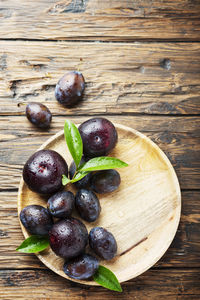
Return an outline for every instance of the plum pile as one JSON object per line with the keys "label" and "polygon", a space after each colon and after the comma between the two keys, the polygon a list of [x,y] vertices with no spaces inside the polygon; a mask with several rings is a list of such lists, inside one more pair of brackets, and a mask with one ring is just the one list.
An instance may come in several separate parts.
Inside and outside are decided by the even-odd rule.
{"label": "plum pile", "polygon": [[[101,207],[99,199],[95,192],[99,194],[107,193],[115,191],[119,186],[121,181],[119,173],[115,170],[106,170],[88,174],[75,184],[77,191],[76,195],[69,191],[62,191],[62,174],[68,175],[68,165],[62,156],[54,150],[40,150],[33,154],[28,160],[24,166],[23,175],[24,180],[30,189],[37,193],[50,196],[47,202],[47,208],[37,205],[30,205],[24,208],[20,214],[20,220],[29,233],[40,235],[48,235],[51,248],[55,254],[65,259],[64,272],[69,276],[76,279],[87,279],[92,277],[96,271],[99,265],[98,256],[102,259],[109,260],[116,256],[117,250],[117,243],[112,233],[101,227],[96,227],[92,228],[89,234],[85,225],[78,219],[71,216],[74,208],[83,220],[89,222],[93,222],[97,221],[101,211]],[[104,118],[93,118],[80,125],[79,129],[82,138],[84,149],[84,156],[79,164],[84,164],[88,159],[88,157],[96,157],[107,154],[113,149],[117,142],[117,133],[113,124],[108,120]],[[71,179],[76,171],[76,164],[72,162],[69,169],[69,176]],[[88,244],[97,257],[85,253]]]}
{"label": "plum pile", "polygon": [[[90,279],[95,273],[99,266],[99,258],[107,260],[114,258],[117,252],[117,243],[113,234],[103,227],[93,227],[88,235],[87,229],[83,222],[76,218],[72,217],[73,210],[76,210],[81,219],[87,222],[96,222],[100,216],[101,208],[100,202],[97,194],[109,193],[115,191],[119,186],[121,181],[119,173],[113,169],[101,171],[91,172],[77,182],[73,183],[77,190],[76,195],[69,191],[63,190],[62,179],[62,174],[72,179],[76,173],[76,165],[73,160],[68,170],[68,165],[62,156],[54,150],[39,150],[31,156],[25,164],[23,170],[23,178],[28,187],[35,192],[48,197],[47,208],[37,205],[30,205],[23,208],[20,214],[20,220],[29,233],[49,237],[50,246],[54,253],[65,260],[63,270],[70,277],[76,279]],[[108,119],[99,117],[90,119],[82,123],[78,128],[83,144],[83,156],[79,165],[82,165],[92,158],[108,155],[114,148],[118,140],[118,135],[115,126]],[[55,96],[58,101],[65,106],[69,107],[77,103],[82,99],[85,87],[85,81],[83,75],[79,72],[75,72],[66,73],[58,82],[55,89]],[[26,110],[26,116],[31,123],[40,128],[49,128],[52,117],[50,110],[43,104],[32,102],[27,105]],[[95,255],[85,253],[88,246]]]}

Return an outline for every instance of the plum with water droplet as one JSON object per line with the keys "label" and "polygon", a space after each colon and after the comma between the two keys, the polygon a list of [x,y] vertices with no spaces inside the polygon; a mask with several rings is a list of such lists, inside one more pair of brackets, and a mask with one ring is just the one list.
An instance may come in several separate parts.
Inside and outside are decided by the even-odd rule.
{"label": "plum with water droplet", "polygon": [[84,122],[79,126],[79,130],[83,143],[83,150],[85,157],[89,157],[89,158],[108,155],[113,149],[115,146],[117,142],[118,138],[117,132],[114,125],[108,119],[102,118],[93,118]]}
{"label": "plum with water droplet", "polygon": [[75,279],[82,280],[89,279],[94,275],[97,270],[99,266],[99,262],[97,258],[91,255],[87,254],[84,254],[70,260],[65,263],[63,269],[64,269],[64,273],[70,277]]}
{"label": "plum with water droplet", "polygon": [[50,127],[50,124],[52,119],[52,115],[49,109],[44,105],[40,103],[36,102],[30,102],[26,107],[26,115],[29,121],[36,126],[40,128],[44,128],[45,129]]}
{"label": "plum with water droplet", "polygon": [[72,212],[74,206],[75,198],[72,192],[68,191],[60,191],[62,192],[58,192],[49,198],[47,203],[47,207],[50,213],[53,217],[60,218],[66,218],[71,216]]}
{"label": "plum with water droplet", "polygon": [[92,229],[89,234],[89,244],[91,248],[97,255],[106,260],[110,260],[111,259],[116,255],[117,249],[117,244],[115,239],[112,233],[102,227],[96,227]]}
{"label": "plum with water droplet", "polygon": [[68,175],[68,168],[67,164],[64,159],[60,154],[53,150],[40,150],[33,154],[28,160],[25,164],[23,170],[23,178],[26,183],[31,190],[38,193],[43,194],[51,194],[59,191],[62,187],[62,175]]}
{"label": "plum with water droplet", "polygon": [[83,223],[79,220],[75,218],[67,218],[69,219],[65,219],[61,220],[54,224],[49,233],[50,246],[55,253],[57,255],[63,258],[68,259],[75,257],[83,253],[88,242],[88,234],[87,229]]}
{"label": "plum with water droplet", "polygon": [[75,197],[75,206],[81,218],[89,222],[93,222],[96,221],[99,216],[101,209],[100,203],[98,197],[92,191],[85,189],[80,189],[77,193]]}
{"label": "plum with water droplet", "polygon": [[74,105],[82,99],[84,90],[85,88],[85,81],[83,76],[80,72],[76,71],[72,71],[67,73],[62,77],[60,79],[56,85],[55,92],[55,96],[58,102],[59,102],[65,106],[72,106]]}
{"label": "plum with water droplet", "polygon": [[37,235],[47,235],[49,231],[53,225],[52,217],[47,209],[39,205],[30,205],[25,207],[24,207],[20,213],[20,219],[22,223],[29,233]]}
{"label": "plum with water droplet", "polygon": [[115,191],[119,187],[121,180],[120,175],[116,170],[112,169],[108,170],[105,170],[96,172],[91,178],[91,189],[100,194],[107,193]]}

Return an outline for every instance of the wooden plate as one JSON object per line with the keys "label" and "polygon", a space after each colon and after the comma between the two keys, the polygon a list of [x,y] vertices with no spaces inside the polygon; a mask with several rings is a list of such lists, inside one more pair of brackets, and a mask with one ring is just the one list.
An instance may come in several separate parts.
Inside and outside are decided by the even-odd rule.
{"label": "wooden plate", "polygon": [[[129,164],[128,167],[119,170],[121,177],[121,185],[117,191],[106,195],[99,195],[102,210],[99,219],[93,223],[84,222],[89,230],[93,227],[97,226],[101,226],[106,228],[114,234],[118,244],[118,252],[116,257],[110,261],[101,261],[101,263],[112,270],[116,275],[120,282],[124,282],[141,274],[155,264],[162,256],[168,248],[173,239],[177,229],[180,218],[181,204],[181,197],[179,184],[174,169],[165,154],[148,138],[134,129],[117,124],[115,124],[118,132],[119,140],[117,145],[111,155],[121,159]],[[29,190],[23,179],[21,179],[18,196],[18,214],[26,206],[32,204],[39,204],[45,206],[47,199]],[[69,165],[72,159],[65,143],[63,131],[60,131],[41,146],[40,149],[52,149],[57,151],[65,158]],[[66,278],[71,279],[64,274],[63,269],[63,260],[55,255],[50,248],[37,255],[40,260],[49,268],[58,274]],[[92,281],[83,281],[73,280],[79,282],[90,285],[97,285]],[[26,239],[29,235],[22,225],[23,233]],[[71,185],[68,189],[74,191]]]}

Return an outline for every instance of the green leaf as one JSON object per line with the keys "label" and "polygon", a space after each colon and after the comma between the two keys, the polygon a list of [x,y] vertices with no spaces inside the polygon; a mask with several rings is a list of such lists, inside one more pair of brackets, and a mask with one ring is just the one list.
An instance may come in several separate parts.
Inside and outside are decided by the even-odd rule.
{"label": "green leaf", "polygon": [[67,176],[63,174],[62,177],[62,184],[65,186],[66,185],[70,182],[72,181],[67,177],[65,177]]}
{"label": "green leaf", "polygon": [[78,172],[74,178],[69,182],[73,183],[76,182],[80,180],[88,174],[90,172]]}
{"label": "green leaf", "polygon": [[79,171],[94,171],[110,169],[116,168],[120,168],[128,166],[128,164],[116,158],[110,157],[105,157],[101,156],[103,157],[97,157],[92,159],[87,162],[82,166],[80,167]]}
{"label": "green leaf", "polygon": [[68,183],[72,183],[76,182],[80,180],[88,174],[90,172],[78,172],[73,179],[70,180],[69,178],[64,175],[62,175],[62,183],[63,185],[67,185]]}
{"label": "green leaf", "polygon": [[49,241],[47,236],[32,235],[22,242],[22,244],[15,250],[17,251],[27,253],[34,253],[39,252],[45,249],[49,246]]}
{"label": "green leaf", "polygon": [[113,272],[105,267],[100,265],[96,273],[94,274],[93,279],[93,280],[102,286],[108,289],[115,291],[122,292],[122,289],[120,284],[117,278]]}
{"label": "green leaf", "polygon": [[77,168],[81,160],[83,153],[83,146],[81,137],[78,129],[77,128],[71,121],[67,120],[65,122],[64,129],[64,133],[66,142],[69,150]]}
{"label": "green leaf", "polygon": [[88,174],[90,172],[78,172],[72,180],[71,178],[71,180],[64,175],[62,175],[62,183],[63,185],[67,185],[68,183],[72,183],[76,182],[80,180]]}

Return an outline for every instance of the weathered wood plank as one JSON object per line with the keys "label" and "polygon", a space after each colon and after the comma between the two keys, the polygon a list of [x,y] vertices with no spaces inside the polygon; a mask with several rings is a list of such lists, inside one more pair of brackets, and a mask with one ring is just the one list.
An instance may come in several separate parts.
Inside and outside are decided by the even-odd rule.
{"label": "weathered wood plank", "polygon": [[[155,141],[168,156],[175,168],[182,188],[187,189],[198,189],[200,178],[200,145],[199,141],[200,133],[199,127],[200,121],[200,117],[172,117],[150,116],[108,116],[110,120],[132,127],[144,133]],[[25,162],[32,153],[46,140],[51,136],[63,128],[64,123],[66,116],[55,116],[50,131],[45,131],[39,130],[26,120],[26,116],[5,116],[0,118],[0,185],[1,189],[9,189],[17,188],[19,183],[22,167]],[[73,122],[80,123],[90,118],[88,117],[69,117]]]}
{"label": "weathered wood plank", "polygon": [[[0,99],[1,103],[0,114],[24,114],[24,106],[17,104],[33,101],[43,102],[51,109],[54,114],[75,115],[113,114],[132,113],[157,114],[200,114],[200,108],[200,43],[136,43],[132,44],[122,43],[92,43],[38,42],[10,41],[0,41],[0,78],[2,82],[0,86]],[[54,97],[55,85],[60,77],[68,70],[78,69],[83,72],[87,84],[83,101],[74,108],[68,109],[59,104]]]}
{"label": "weathered wood plank", "polygon": [[[174,240],[171,245],[169,249],[160,261],[156,265],[157,267],[172,266],[170,267],[184,266],[183,259],[188,260],[185,266],[189,267],[193,266],[200,267],[200,258],[198,254],[197,254],[200,250],[200,243],[199,239],[200,229],[200,210],[199,203],[200,191],[196,192],[192,191],[182,191],[182,206],[181,219],[179,227]],[[192,262],[192,264],[189,263]]]}
{"label": "weathered wood plank", "polygon": [[[180,225],[175,238],[170,248],[163,257],[156,265],[158,268],[169,267],[200,267],[200,256],[199,258],[200,244],[199,238],[200,230],[200,210],[199,203],[200,191],[182,191],[182,202],[183,206]],[[37,259],[35,255],[29,254],[24,254],[14,251],[24,239],[22,234],[17,215],[17,192],[0,192],[0,237],[1,241],[0,264],[0,268],[12,269],[31,268],[45,268],[43,264]]]}
{"label": "weathered wood plank", "polygon": [[130,41],[144,39],[159,40],[200,40],[200,22],[199,18],[200,6],[199,1],[179,0],[171,1],[154,1],[142,0],[138,1],[126,0],[128,1],[118,0],[107,1],[91,0],[63,0],[59,1],[49,0],[40,0],[32,1],[20,0],[18,1],[9,0],[1,2],[0,20],[1,24],[0,29],[0,38],[42,39],[75,40],[89,40]]}
{"label": "weathered wood plank", "polygon": [[138,300],[159,300],[161,297],[168,300],[190,300],[199,299],[200,290],[199,283],[199,269],[190,269],[186,270],[161,270],[150,270],[137,278],[122,284],[123,293],[118,293],[107,290],[101,287],[90,287],[71,282],[68,280],[60,277],[47,270],[31,270],[15,271],[11,270],[5,271],[0,271],[0,297],[5,300],[14,299],[60,299],[60,298],[77,300],[92,299],[103,299]]}

